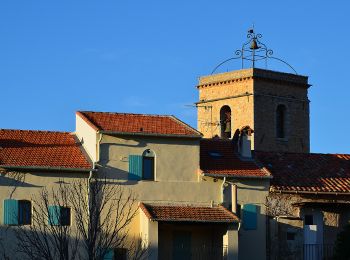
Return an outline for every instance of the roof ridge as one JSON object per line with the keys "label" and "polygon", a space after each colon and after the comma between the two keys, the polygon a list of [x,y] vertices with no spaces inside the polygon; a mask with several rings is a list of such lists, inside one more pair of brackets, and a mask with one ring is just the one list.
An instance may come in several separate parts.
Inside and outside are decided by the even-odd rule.
{"label": "roof ridge", "polygon": [[163,117],[172,117],[172,115],[164,114],[152,114],[136,113],[119,112],[102,111],[78,111],[76,112],[85,113],[98,113],[105,114],[122,115],[131,115],[146,116]]}
{"label": "roof ridge", "polygon": [[257,150],[257,151],[254,152],[261,153],[269,154],[267,153],[274,154],[288,154],[292,155],[296,154],[297,155],[346,155],[350,156],[350,154],[342,153],[315,153],[311,152],[307,153],[299,152],[289,152],[273,151],[262,151]]}
{"label": "roof ridge", "polygon": [[47,130],[39,130],[23,129],[8,129],[0,128],[0,131],[11,131],[16,132],[14,131],[23,132],[29,132],[46,133],[56,133],[69,134],[73,134],[73,132],[63,131]]}

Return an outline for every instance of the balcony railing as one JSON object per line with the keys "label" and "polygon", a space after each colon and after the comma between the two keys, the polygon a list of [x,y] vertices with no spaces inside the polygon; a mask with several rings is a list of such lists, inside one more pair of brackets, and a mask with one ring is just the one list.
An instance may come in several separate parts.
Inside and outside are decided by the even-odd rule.
{"label": "balcony railing", "polygon": [[304,260],[329,260],[333,259],[334,245],[332,244],[304,244],[303,250]]}

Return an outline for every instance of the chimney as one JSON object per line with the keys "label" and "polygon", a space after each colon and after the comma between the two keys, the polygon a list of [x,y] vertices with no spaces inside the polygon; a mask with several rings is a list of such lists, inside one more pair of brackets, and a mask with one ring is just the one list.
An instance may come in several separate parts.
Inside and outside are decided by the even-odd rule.
{"label": "chimney", "polygon": [[246,126],[240,129],[239,145],[238,150],[241,157],[246,158],[252,158],[251,147],[251,137],[254,130],[249,127],[250,126]]}

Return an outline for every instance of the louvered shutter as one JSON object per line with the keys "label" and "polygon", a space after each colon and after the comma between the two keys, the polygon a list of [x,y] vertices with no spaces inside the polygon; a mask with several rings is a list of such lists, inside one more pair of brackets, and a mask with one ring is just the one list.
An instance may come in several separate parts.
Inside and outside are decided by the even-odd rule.
{"label": "louvered shutter", "polygon": [[13,199],[5,199],[4,202],[4,218],[3,220],[4,224],[9,225],[18,225],[18,209],[19,211],[18,205],[18,201]]}
{"label": "louvered shutter", "polygon": [[243,210],[243,226],[245,230],[256,230],[257,228],[257,206],[253,204],[244,204],[243,207],[242,212]]}
{"label": "louvered shutter", "polygon": [[143,157],[139,155],[129,155],[129,180],[141,180],[142,178],[142,163]]}
{"label": "louvered shutter", "polygon": [[56,225],[60,225],[61,213],[61,208],[62,207],[53,205],[48,207],[48,224],[56,226]]}
{"label": "louvered shutter", "polygon": [[107,249],[105,254],[103,260],[113,260],[114,254],[114,253],[113,249]]}

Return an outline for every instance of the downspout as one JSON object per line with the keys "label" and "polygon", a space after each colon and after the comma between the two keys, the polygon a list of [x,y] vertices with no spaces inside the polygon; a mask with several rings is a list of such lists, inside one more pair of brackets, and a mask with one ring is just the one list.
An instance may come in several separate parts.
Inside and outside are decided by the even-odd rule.
{"label": "downspout", "polygon": [[89,172],[89,174],[87,186],[87,199],[88,215],[89,220],[90,218],[90,186],[91,180],[93,176],[93,172],[96,168],[97,161],[98,163],[100,159],[100,145],[102,138],[102,134],[100,133],[99,139],[96,145],[96,156],[97,154],[96,162],[93,162],[93,167],[92,171]]}
{"label": "downspout", "polygon": [[223,180],[221,187],[221,202],[224,203],[224,185],[226,182],[226,177],[224,177]]}

